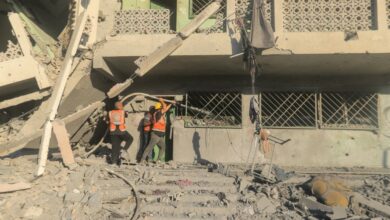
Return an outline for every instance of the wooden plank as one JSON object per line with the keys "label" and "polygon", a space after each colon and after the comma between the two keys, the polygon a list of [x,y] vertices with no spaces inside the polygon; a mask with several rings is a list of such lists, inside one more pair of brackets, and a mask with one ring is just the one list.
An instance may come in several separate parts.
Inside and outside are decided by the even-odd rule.
{"label": "wooden plank", "polygon": [[64,121],[60,120],[61,119],[56,119],[53,123],[53,131],[56,137],[59,149],[64,163],[66,167],[71,167],[75,165],[75,162],[72,150],[69,139],[69,135],[66,129]]}
{"label": "wooden plank", "polygon": [[31,184],[30,183],[22,182],[17,182],[19,183],[9,184],[0,184],[0,193],[11,192],[17,191],[19,190],[23,190],[31,188]]}

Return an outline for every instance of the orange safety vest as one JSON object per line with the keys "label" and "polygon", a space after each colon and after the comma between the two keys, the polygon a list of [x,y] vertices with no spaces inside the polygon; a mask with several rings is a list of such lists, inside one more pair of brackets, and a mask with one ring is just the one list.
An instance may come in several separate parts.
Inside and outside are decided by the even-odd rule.
{"label": "orange safety vest", "polygon": [[158,112],[158,111],[154,113],[153,117],[154,121],[153,128],[152,130],[161,132],[165,132],[166,126],[166,121],[165,114],[161,113],[162,114],[161,118],[157,121],[156,120],[156,115]]}
{"label": "orange safety vest", "polygon": [[125,114],[124,110],[113,110],[109,112],[110,125],[110,130],[112,133],[114,130],[115,132],[117,125],[120,131],[124,131],[126,130],[125,121]]}

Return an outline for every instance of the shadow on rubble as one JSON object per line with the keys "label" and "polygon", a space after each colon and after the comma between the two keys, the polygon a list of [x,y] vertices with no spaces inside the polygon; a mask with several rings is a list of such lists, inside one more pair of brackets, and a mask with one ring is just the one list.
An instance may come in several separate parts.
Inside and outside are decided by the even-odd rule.
{"label": "shadow on rubble", "polygon": [[[7,158],[14,159],[20,157],[26,157],[32,159],[38,159],[39,149],[37,148],[24,148],[22,149],[21,149],[8,155],[0,157],[0,160]],[[56,148],[49,148],[49,160],[53,153],[57,153],[60,151]]]}
{"label": "shadow on rubble", "polygon": [[194,151],[196,155],[195,162],[201,165],[207,165],[212,164],[211,162],[205,159],[203,159],[200,153],[200,137],[199,132],[195,131],[193,135],[192,142]]}
{"label": "shadow on rubble", "polygon": [[137,130],[139,134],[139,142],[138,151],[136,157],[137,161],[141,161],[141,159],[145,149],[145,145],[147,144],[145,138],[144,125],[143,127],[144,122],[144,118],[142,118],[139,123],[137,129]]}

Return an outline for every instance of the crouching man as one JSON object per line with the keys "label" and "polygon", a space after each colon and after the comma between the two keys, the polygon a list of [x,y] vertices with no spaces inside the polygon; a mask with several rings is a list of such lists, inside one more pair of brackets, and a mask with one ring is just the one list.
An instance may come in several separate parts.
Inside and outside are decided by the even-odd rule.
{"label": "crouching man", "polygon": [[123,110],[123,106],[122,102],[116,102],[115,105],[115,110],[113,110],[109,111],[109,127],[110,135],[112,146],[111,160],[109,161],[111,164],[115,164],[120,165],[121,161],[120,160],[121,144],[124,140],[125,141],[124,150],[126,150],[127,151],[133,140],[133,139],[130,134],[126,131],[125,118],[127,117],[127,113]]}

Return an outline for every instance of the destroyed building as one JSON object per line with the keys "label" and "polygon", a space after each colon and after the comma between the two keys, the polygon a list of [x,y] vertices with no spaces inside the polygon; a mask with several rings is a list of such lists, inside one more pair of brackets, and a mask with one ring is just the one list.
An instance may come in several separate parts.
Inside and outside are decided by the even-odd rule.
{"label": "destroyed building", "polygon": [[[389,164],[389,117],[387,50],[389,3],[385,1],[320,2],[314,1],[267,1],[265,15],[272,26],[276,40],[276,46],[257,55],[262,71],[256,78],[254,95],[251,86],[251,79],[242,64],[240,31],[234,21],[236,16],[244,16],[246,23],[250,22],[250,1],[224,1],[220,9],[182,43],[180,47],[143,77],[137,78],[129,88],[120,95],[143,93],[168,97],[180,96],[185,104],[206,110],[213,114],[206,115],[185,107],[176,108],[172,113],[171,158],[176,161],[192,162],[195,157],[218,162],[245,163],[253,135],[253,126],[248,117],[249,101],[253,95],[258,96],[261,124],[276,136],[292,140],[284,146],[275,148],[275,163],[288,166],[353,166],[384,167]],[[17,135],[13,138],[2,139],[3,146],[12,145],[30,135],[30,140],[39,139],[36,128],[42,127],[46,113],[43,107],[59,70],[62,60],[58,58],[69,43],[68,31],[77,28],[75,20],[85,9],[88,15],[82,42],[83,52],[77,55],[72,74],[67,83],[63,100],[58,112],[60,117],[65,118],[90,105],[105,99],[105,94],[111,86],[130,77],[137,67],[133,62],[139,57],[145,56],[169,40],[200,12],[209,2],[184,0],[175,2],[145,1],[140,2],[126,1],[90,1],[86,10],[82,4],[86,1],[71,4],[70,10],[66,1],[60,2],[39,1],[39,5],[51,13],[44,18],[37,7],[32,6],[29,12],[18,3],[2,3],[1,21],[3,33],[1,39],[1,69],[4,76],[1,81],[2,132]],[[131,98],[125,108],[131,112],[127,125],[135,139],[130,149],[130,154],[135,155],[139,147],[138,126],[143,114],[153,102],[141,95]],[[94,132],[81,138],[80,133],[86,132],[79,124],[95,110],[90,108],[79,121],[78,115],[70,132],[75,144],[81,140],[88,142]],[[13,120],[22,115],[23,122]],[[49,23],[56,18],[57,24]],[[37,145],[37,140],[28,146]]]}
{"label": "destroyed building", "polygon": [[[139,219],[249,219],[347,219],[390,218],[389,182],[390,152],[390,66],[388,60],[390,52],[390,0],[224,0],[220,1],[200,0],[0,0],[0,183],[0,219]],[[142,164],[135,163],[143,144],[141,136],[144,115],[158,100],[157,96],[177,103],[167,114],[166,163]],[[126,126],[133,139],[122,167],[107,167],[105,160],[111,147],[107,131],[107,113],[121,99],[127,112]],[[254,2],[262,2],[260,24],[272,28],[275,46],[249,53],[246,41],[254,26]],[[248,52],[257,62],[255,74],[248,63]],[[46,165],[47,152],[45,146],[50,147],[49,160]],[[264,142],[263,134],[269,135],[270,141]],[[330,175],[342,175],[341,180]]]}
{"label": "destroyed building", "polygon": [[[256,78],[254,95],[251,86],[251,79],[242,64],[242,49],[240,31],[234,21],[235,17],[244,17],[246,24],[250,25],[250,1],[227,0],[222,2],[221,8],[183,42],[181,46],[143,77],[136,78],[131,86],[121,93],[122,97],[135,93],[144,93],[157,96],[180,97],[184,104],[208,111],[212,114],[204,114],[187,107],[178,107],[172,114],[172,127],[170,133],[170,158],[182,162],[193,162],[195,158],[218,162],[241,163],[246,162],[253,135],[253,126],[248,117],[249,101],[253,95],[258,96],[261,124],[274,135],[292,141],[275,149],[275,162],[280,165],[291,166],[347,166],[387,167],[389,160],[389,103],[388,92],[389,76],[387,67],[389,14],[389,2],[368,0],[343,2],[323,1],[267,1],[264,14],[274,30],[276,45],[259,53],[257,59],[262,71]],[[91,116],[98,118],[96,109],[101,101],[107,101],[105,93],[116,83],[124,82],[138,68],[134,62],[139,57],[146,56],[169,40],[199,13],[210,2],[201,0],[171,2],[151,1],[103,1],[38,1],[37,5],[25,5],[13,1],[1,2],[1,20],[2,28],[0,69],[4,76],[1,80],[2,136],[2,151],[8,151],[18,145],[33,147],[39,143],[39,130],[46,119],[45,104],[60,69],[64,52],[69,43],[69,33],[77,27],[76,19],[85,10],[87,15],[86,26],[82,36],[81,49],[76,56],[71,75],[68,80],[58,114],[60,118],[71,118],[68,126],[72,137],[71,143],[90,143],[92,136],[102,136],[90,128],[98,126]],[[154,101],[141,94],[128,98],[126,109],[131,112],[127,126],[135,140],[130,149],[130,155],[135,155],[139,147],[139,135],[138,126],[143,114]],[[50,13],[43,16],[43,11]]]}
{"label": "destroyed building", "polygon": [[[380,0],[338,1],[266,1],[265,16],[274,30],[276,46],[258,53],[258,61],[261,66],[260,74],[256,77],[254,94],[251,87],[251,78],[243,67],[241,38],[240,31],[234,21],[236,17],[244,17],[248,28],[251,19],[250,0],[227,0],[222,2],[221,8],[190,36],[168,57],[142,77],[137,77],[128,89],[121,93],[122,97],[135,93],[181,98],[182,103],[208,111],[213,114],[203,114],[186,107],[179,107],[170,113],[173,125],[170,134],[170,158],[182,162],[193,162],[195,158],[218,162],[241,163],[246,162],[253,136],[253,126],[248,117],[250,98],[258,95],[261,124],[274,135],[291,141],[275,149],[275,163],[286,166],[352,166],[384,167],[389,165],[389,130],[390,106],[388,86],[390,80],[387,63],[389,28],[389,2]],[[72,137],[71,143],[89,143],[91,137],[101,135],[88,128],[96,126],[96,121],[90,120],[82,125],[95,110],[99,101],[107,100],[105,94],[113,85],[129,78],[138,67],[133,63],[138,57],[146,56],[172,38],[210,2],[197,0],[159,1],[73,1],[70,8],[67,1],[38,1],[41,7],[30,6],[30,11],[12,1],[1,5],[1,21],[2,27],[1,46],[2,50],[0,67],[4,76],[1,81],[2,132],[7,134],[1,146],[4,148],[30,140],[30,148],[39,143],[38,129],[42,126],[47,113],[43,107],[63,61],[59,58],[69,42],[69,31],[77,27],[76,19],[85,9],[88,14],[80,52],[76,56],[72,74],[68,80],[58,116],[64,118],[75,116],[67,126]],[[135,155],[139,147],[139,134],[138,127],[143,114],[154,101],[140,94],[130,98],[125,107],[130,113],[127,126],[135,140],[130,148],[130,155]],[[51,13],[45,17],[41,16],[42,8]],[[83,108],[85,113],[77,114]]]}

